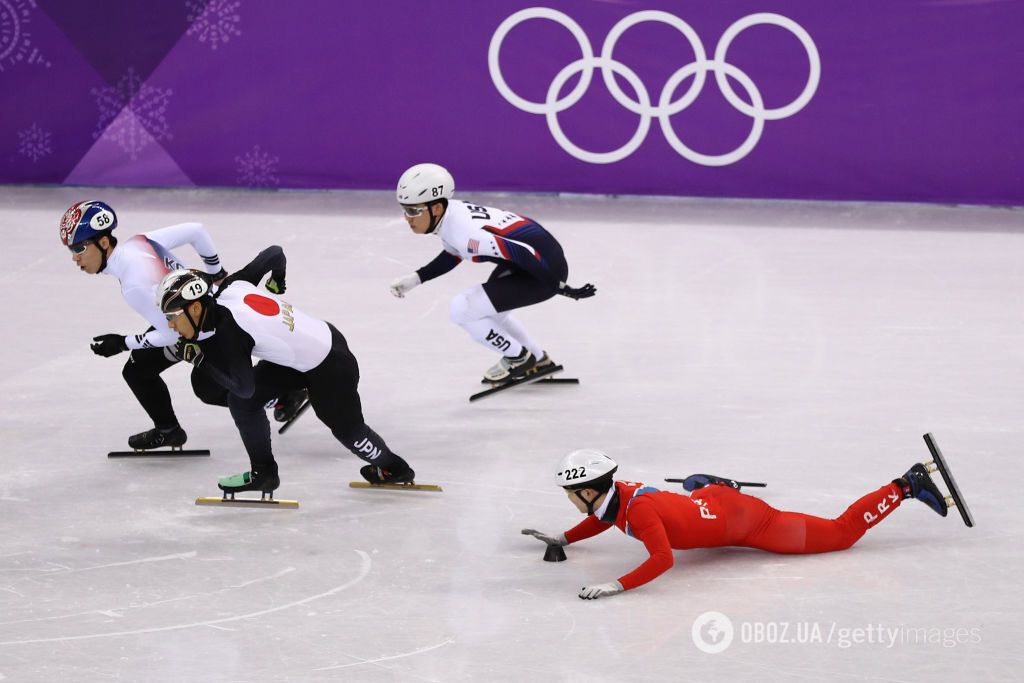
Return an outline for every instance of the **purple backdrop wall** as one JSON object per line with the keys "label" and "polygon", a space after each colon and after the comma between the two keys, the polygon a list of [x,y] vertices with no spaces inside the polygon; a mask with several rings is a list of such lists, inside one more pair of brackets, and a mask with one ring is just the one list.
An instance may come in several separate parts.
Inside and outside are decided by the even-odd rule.
{"label": "purple backdrop wall", "polygon": [[1024,2],[1017,0],[719,0],[700,2],[549,2],[540,10],[519,14],[533,3],[450,0],[443,3],[244,0],[3,0],[0,4],[0,182],[306,188],[391,188],[404,167],[427,160],[448,165],[462,189],[1024,204],[1024,63],[1018,35],[1024,24]]}

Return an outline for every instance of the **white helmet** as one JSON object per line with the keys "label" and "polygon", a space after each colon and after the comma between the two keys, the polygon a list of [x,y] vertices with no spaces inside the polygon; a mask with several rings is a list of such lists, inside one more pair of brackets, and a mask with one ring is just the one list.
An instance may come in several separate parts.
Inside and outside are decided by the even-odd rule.
{"label": "white helmet", "polygon": [[556,474],[558,486],[568,489],[592,488],[605,489],[610,485],[612,476],[617,469],[617,464],[601,451],[594,449],[581,449],[572,452],[562,458],[559,464]]}
{"label": "white helmet", "polygon": [[397,200],[399,204],[410,205],[429,203],[443,199],[450,200],[454,195],[455,187],[454,180],[450,173],[440,165],[429,163],[424,163],[413,166],[404,172],[398,181],[397,192]]}

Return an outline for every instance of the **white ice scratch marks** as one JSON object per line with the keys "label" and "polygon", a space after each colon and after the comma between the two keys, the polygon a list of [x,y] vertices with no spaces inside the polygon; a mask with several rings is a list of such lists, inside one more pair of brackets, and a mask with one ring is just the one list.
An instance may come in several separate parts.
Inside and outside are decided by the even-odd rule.
{"label": "white ice scratch marks", "polygon": [[567,640],[571,637],[575,630],[576,626],[576,622],[575,618],[571,612],[567,609],[563,603],[558,603],[558,607],[564,612],[568,615],[571,621],[570,627],[566,634],[563,636],[563,640]]}
{"label": "white ice scratch marks", "polygon": [[[448,638],[440,643],[415,650],[406,653],[373,659],[362,660],[346,664],[318,668],[313,671],[335,670],[367,664],[374,664],[385,661],[395,660],[420,654],[434,650],[454,643],[454,639]],[[351,657],[356,658],[354,655],[347,655]]]}
{"label": "white ice scratch marks", "polygon": [[74,636],[6,641],[0,642],[0,646],[54,642],[63,642],[92,639],[156,633],[187,629],[203,626],[213,626],[263,616],[285,610],[337,594],[355,585],[364,579],[369,573],[372,563],[368,554],[360,550],[354,550],[361,558],[360,570],[356,577],[341,585],[324,592],[264,610],[224,618],[160,627],[115,632],[86,634]]}
{"label": "white ice scratch marks", "polygon": [[[294,571],[295,567],[289,567],[270,575],[256,578],[237,584],[230,585],[211,592],[191,594],[151,602],[133,603],[123,606],[112,607],[106,610],[93,610],[46,617],[8,621],[0,621],[0,626],[15,624],[66,619],[98,613],[110,616],[124,616],[118,613],[127,610],[143,609],[171,603],[203,598],[247,587],[260,582],[276,580]],[[0,587],[0,590],[9,590],[16,593],[21,597],[26,597],[8,587]]]}
{"label": "white ice scratch marks", "polygon": [[197,556],[197,551],[189,551],[189,552],[163,556],[158,556],[102,565],[99,565],[77,569],[71,569],[69,568],[65,571],[55,572],[62,574],[76,573],[108,568],[155,562],[182,559],[190,559]]}

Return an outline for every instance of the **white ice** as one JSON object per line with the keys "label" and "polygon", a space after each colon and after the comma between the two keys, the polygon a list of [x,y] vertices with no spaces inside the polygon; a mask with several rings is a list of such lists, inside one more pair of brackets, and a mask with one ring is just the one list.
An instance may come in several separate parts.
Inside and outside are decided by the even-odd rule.
{"label": "white ice", "polygon": [[[581,385],[529,387],[470,405],[480,374],[496,359],[447,320],[451,296],[486,277],[490,267],[469,263],[398,300],[389,295],[387,283],[432,259],[440,243],[408,231],[389,194],[0,188],[4,307],[0,353],[0,680],[21,681],[317,681],[1020,680],[1024,512],[1018,466],[1024,441],[1024,211],[976,207],[474,195],[480,202],[520,211],[547,226],[566,247],[573,284],[596,283],[599,295],[579,303],[560,297],[522,312],[522,321]],[[126,355],[104,360],[88,350],[94,334],[140,332],[146,325],[122,302],[114,279],[80,273],[58,241],[57,223],[68,204],[95,195],[118,209],[122,236],[192,219],[208,225],[230,270],[268,244],[281,244],[289,255],[288,298],[294,305],[337,324],[360,360],[366,421],[443,494],[352,490],[359,464],[310,413],[274,442],[283,481],[278,497],[300,499],[299,510],[197,508],[195,497],[217,495],[216,479],[248,468],[228,411],[202,405],[191,393],[185,365],[164,373],[191,446],[212,449],[211,458],[110,460],[129,434],[151,427],[119,375]],[[581,585],[614,580],[647,557],[641,544],[614,530],[567,550],[568,562],[545,563],[542,544],[519,533],[525,526],[559,533],[581,520],[553,480],[554,465],[566,451],[600,447],[619,462],[622,477],[671,488],[663,479],[701,471],[769,483],[759,494],[777,507],[831,517],[926,456],[923,433],[934,432],[977,519],[974,529],[910,500],[849,551],[817,556],[780,556],[738,548],[676,552],[676,567],[639,590],[592,602],[576,598]],[[718,655],[701,652],[690,635],[696,618],[709,610],[724,613],[735,627],[732,645]]]}

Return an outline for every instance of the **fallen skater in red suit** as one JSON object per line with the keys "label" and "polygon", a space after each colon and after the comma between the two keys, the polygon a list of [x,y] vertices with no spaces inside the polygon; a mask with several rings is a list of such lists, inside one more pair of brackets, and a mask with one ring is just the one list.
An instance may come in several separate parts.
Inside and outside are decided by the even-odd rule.
{"label": "fallen skater in red suit", "polygon": [[917,463],[901,477],[858,499],[840,516],[833,520],[795,512],[779,511],[757,497],[741,493],[737,482],[709,475],[693,475],[684,480],[684,489],[695,492],[690,496],[663,491],[635,482],[612,480],[618,465],[598,450],[585,449],[572,452],[561,460],[556,477],[572,503],[587,516],[583,522],[556,536],[530,529],[521,531],[551,545],[563,546],[589,538],[614,527],[644,543],[650,557],[637,568],[612,582],[583,587],[578,597],[593,599],[634,589],[658,577],[674,565],[672,550],[729,546],[747,547],[785,554],[806,554],[846,550],[908,498],[919,499],[945,518],[948,504],[923,464]]}

